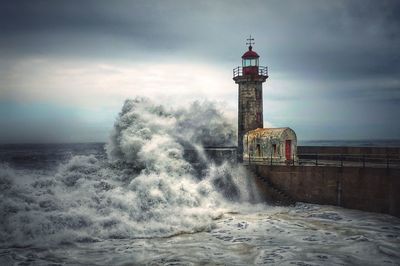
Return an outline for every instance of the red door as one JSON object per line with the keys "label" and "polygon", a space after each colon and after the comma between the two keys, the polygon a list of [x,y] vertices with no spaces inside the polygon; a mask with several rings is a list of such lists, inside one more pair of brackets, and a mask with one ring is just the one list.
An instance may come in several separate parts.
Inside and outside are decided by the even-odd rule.
{"label": "red door", "polygon": [[285,150],[286,160],[291,160],[291,140],[286,140],[285,145]]}

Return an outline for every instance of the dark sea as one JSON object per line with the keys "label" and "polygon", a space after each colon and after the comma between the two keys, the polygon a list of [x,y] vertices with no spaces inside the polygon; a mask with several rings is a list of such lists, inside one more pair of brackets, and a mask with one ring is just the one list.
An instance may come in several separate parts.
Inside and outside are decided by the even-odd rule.
{"label": "dark sea", "polygon": [[[101,160],[106,159],[107,155],[105,149],[106,143],[97,142],[99,143],[62,143],[40,144],[0,144],[0,163],[6,164],[15,168],[22,169],[53,170],[61,164],[66,162],[75,156],[80,155],[88,156],[92,155],[96,158]],[[299,140],[299,146],[328,146],[361,147],[400,147],[400,139],[393,139],[391,140],[307,140],[303,141]]]}
{"label": "dark sea", "polygon": [[6,164],[14,168],[21,169],[53,170],[55,170],[60,164],[65,163],[73,157],[81,155],[86,156],[92,155],[99,159],[106,159],[105,143],[58,143],[56,144],[6,144],[0,145],[0,163]]}
{"label": "dark sea", "polygon": [[400,139],[376,139],[374,140],[299,140],[299,144],[297,145],[306,146],[332,146],[339,147],[337,146],[352,147],[400,147]]}
{"label": "dark sea", "polygon": [[[290,207],[273,206],[257,201],[257,190],[248,179],[244,170],[230,165],[210,166],[205,178],[195,179],[182,170],[189,167],[184,161],[161,157],[167,164],[155,166],[150,163],[155,155],[150,146],[144,173],[135,171],[135,165],[125,166],[110,164],[104,143],[80,143],[76,144],[21,144],[0,146],[0,230],[0,265],[240,265],[400,265],[400,220],[392,216],[333,207],[300,203]],[[355,142],[351,141],[315,141],[301,143],[305,145],[394,146],[398,141]],[[217,184],[234,187],[238,198],[224,198],[224,192]],[[157,145],[166,145],[166,140],[161,138]]]}

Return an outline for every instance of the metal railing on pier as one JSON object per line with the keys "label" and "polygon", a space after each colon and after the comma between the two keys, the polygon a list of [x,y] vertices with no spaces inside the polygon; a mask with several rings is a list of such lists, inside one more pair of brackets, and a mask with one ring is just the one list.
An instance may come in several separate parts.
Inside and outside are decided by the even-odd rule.
{"label": "metal railing on pier", "polygon": [[386,168],[400,168],[400,154],[329,154],[307,153],[305,154],[299,154],[290,160],[273,157],[262,157],[244,156],[243,160],[244,164],[267,165],[286,165],[313,166],[317,166],[321,167],[326,166],[337,167],[341,167]]}

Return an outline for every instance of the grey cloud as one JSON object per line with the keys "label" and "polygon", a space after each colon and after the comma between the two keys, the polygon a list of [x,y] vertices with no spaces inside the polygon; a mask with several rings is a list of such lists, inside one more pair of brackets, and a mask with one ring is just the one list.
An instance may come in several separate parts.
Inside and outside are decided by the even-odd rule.
{"label": "grey cloud", "polygon": [[0,13],[0,30],[4,33],[0,36],[2,49],[10,52],[27,54],[31,53],[65,55],[76,54],[80,56],[89,55],[94,56],[104,56],[104,54],[117,57],[132,53],[136,48],[145,49],[165,50],[177,44],[182,44],[185,40],[173,32],[170,21],[175,15],[161,6],[159,2],[139,1],[120,1],[116,2],[104,1],[22,1],[3,3]]}
{"label": "grey cloud", "polygon": [[[303,73],[309,69],[311,73],[320,72],[349,74],[349,70],[384,71],[399,63],[396,47],[399,46],[399,24],[400,4],[395,1],[292,1],[253,1],[244,3],[240,1],[115,1],[11,1],[3,4],[0,12],[1,46],[17,53],[33,49],[34,52],[49,50],[59,54],[66,53],[77,53],[82,56],[95,53],[100,57],[106,55],[120,57],[137,53],[146,53],[172,51],[181,57],[190,56],[204,57],[218,61],[237,61],[244,49],[244,38],[251,33],[256,37],[255,49],[265,56],[266,63],[272,64],[276,69]],[[372,59],[379,65],[374,68],[369,64]],[[66,46],[73,46],[72,52]]]}

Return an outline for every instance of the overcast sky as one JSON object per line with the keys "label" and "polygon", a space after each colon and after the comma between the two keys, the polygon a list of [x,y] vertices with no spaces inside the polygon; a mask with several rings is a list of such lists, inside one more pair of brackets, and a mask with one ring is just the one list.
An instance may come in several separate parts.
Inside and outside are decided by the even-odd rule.
{"label": "overcast sky", "polygon": [[241,56],[247,49],[245,42],[250,33],[255,39],[254,49],[260,56],[260,64],[268,66],[270,77],[264,85],[264,117],[266,126],[291,126],[301,140],[330,139],[400,139],[400,1],[305,1],[301,0],[285,1],[68,1],[10,1],[0,2],[0,142],[61,142],[106,141],[114,120],[125,99],[136,95],[149,97],[158,102],[170,105],[184,105],[195,100],[216,100],[230,119],[237,119],[237,86],[232,79],[232,69],[241,63]]}

